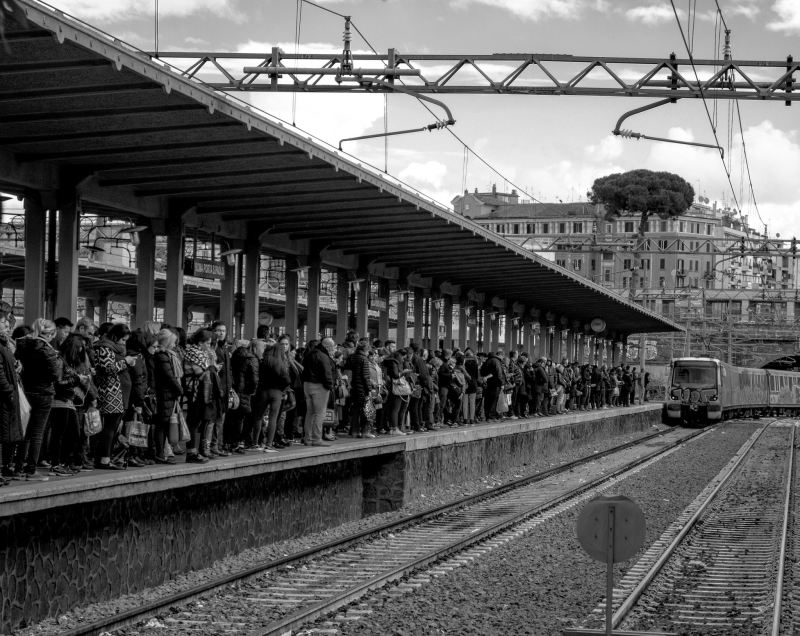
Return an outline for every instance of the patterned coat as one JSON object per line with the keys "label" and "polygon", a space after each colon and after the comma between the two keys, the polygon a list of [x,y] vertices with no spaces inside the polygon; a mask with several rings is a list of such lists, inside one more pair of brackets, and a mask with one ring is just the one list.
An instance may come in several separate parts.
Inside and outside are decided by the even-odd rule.
{"label": "patterned coat", "polygon": [[114,414],[123,413],[127,406],[124,400],[120,375],[127,372],[128,366],[124,358],[124,347],[115,342],[104,338],[95,345],[96,365],[96,375],[95,380],[98,396],[98,409],[105,414]]}
{"label": "patterned coat", "polygon": [[18,377],[16,372],[14,356],[0,339],[0,443],[9,443],[18,442],[23,439],[20,416],[18,389]]}

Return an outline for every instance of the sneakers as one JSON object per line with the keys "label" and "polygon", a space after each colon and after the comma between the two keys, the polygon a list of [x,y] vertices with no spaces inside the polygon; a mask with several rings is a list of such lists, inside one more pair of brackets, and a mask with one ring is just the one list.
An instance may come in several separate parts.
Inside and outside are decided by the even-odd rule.
{"label": "sneakers", "polygon": [[125,470],[126,467],[112,462],[106,463],[101,463],[99,462],[94,465],[94,469],[107,470]]}
{"label": "sneakers", "polygon": [[366,438],[372,439],[376,438],[376,435],[372,433],[367,433],[363,436]]}
{"label": "sneakers", "polygon": [[210,460],[208,458],[203,456],[198,453],[187,453],[185,461],[186,463],[190,463],[205,464]]}
{"label": "sneakers", "polygon": [[244,446],[237,446],[233,449],[233,453],[238,454],[244,455],[246,452]]}
{"label": "sneakers", "polygon": [[128,465],[132,467],[144,467],[146,464],[141,460],[138,457],[132,456],[128,458]]}
{"label": "sneakers", "polygon": [[277,450],[275,447],[267,445],[264,449],[264,452],[270,453],[274,453],[278,452],[278,448]]}
{"label": "sneakers", "polygon": [[36,472],[37,471],[29,472],[24,472],[24,477],[25,481],[36,482],[44,482],[49,480],[49,477]]}
{"label": "sneakers", "polygon": [[391,429],[388,434],[390,436],[403,436],[406,434],[398,429]]}
{"label": "sneakers", "polygon": [[72,476],[74,473],[68,468],[64,466],[60,465],[56,465],[51,467],[49,474],[52,476]]}

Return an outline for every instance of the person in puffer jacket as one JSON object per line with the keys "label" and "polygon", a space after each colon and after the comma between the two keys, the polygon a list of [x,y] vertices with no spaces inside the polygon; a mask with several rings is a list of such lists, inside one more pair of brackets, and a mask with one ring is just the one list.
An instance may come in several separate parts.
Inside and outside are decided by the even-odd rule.
{"label": "person in puffer jacket", "polygon": [[30,417],[22,446],[18,451],[16,461],[16,472],[22,473],[25,479],[31,481],[45,481],[48,477],[37,474],[36,470],[39,460],[45,431],[55,393],[54,384],[59,377],[60,371],[57,351],[50,345],[56,333],[55,324],[49,320],[40,318],[33,322],[32,333],[18,341],[15,355],[22,365],[21,382],[27,398],[31,406]]}

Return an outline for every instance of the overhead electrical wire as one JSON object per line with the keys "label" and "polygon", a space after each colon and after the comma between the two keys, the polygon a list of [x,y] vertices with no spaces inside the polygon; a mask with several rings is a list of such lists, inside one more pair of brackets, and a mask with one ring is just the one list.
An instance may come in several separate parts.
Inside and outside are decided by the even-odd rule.
{"label": "overhead electrical wire", "polygon": [[[543,203],[522,188],[506,177],[473,149],[464,141],[449,127],[444,128],[451,135],[470,153],[494,173],[536,203]],[[353,29],[362,39],[371,51],[376,55],[380,55],[370,42],[351,19],[350,24]],[[318,8],[342,18],[347,18],[347,16],[315,3],[310,0],[299,0],[302,2]],[[437,115],[432,111],[430,107],[421,100],[417,99],[418,103],[426,109],[435,119]],[[387,154],[387,163],[388,161],[388,150],[384,150]],[[466,160],[464,163],[464,169],[466,169]],[[400,83],[405,84],[400,78]]]}
{"label": "overhead electrical wire", "polygon": [[[717,145],[721,147],[716,128],[714,125],[707,101],[699,77],[692,52],[689,45],[675,5],[675,0],[670,0],[673,11],[680,33],[683,42],[689,58],[697,84],[699,93],[702,99],[705,111]],[[736,208],[741,209],[736,192],[731,179],[731,173],[724,159],[723,152],[720,157],[734,201]]]}

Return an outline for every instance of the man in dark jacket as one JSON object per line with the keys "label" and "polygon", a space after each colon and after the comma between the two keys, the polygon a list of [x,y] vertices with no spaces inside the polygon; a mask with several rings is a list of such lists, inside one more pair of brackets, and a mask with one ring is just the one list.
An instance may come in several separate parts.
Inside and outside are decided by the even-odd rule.
{"label": "man in dark jacket", "polygon": [[366,417],[364,411],[367,399],[371,399],[370,394],[371,385],[369,361],[367,355],[369,346],[365,344],[359,344],[354,351],[347,359],[345,366],[352,374],[350,393],[350,435],[360,438],[365,436],[370,437],[375,437],[366,427]]}
{"label": "man in dark jacket", "polygon": [[488,357],[481,367],[480,374],[485,381],[484,396],[484,412],[487,421],[495,420],[496,421],[501,419],[497,409],[497,402],[501,392],[506,383],[506,375],[503,363],[503,351],[501,350],[496,353],[490,352]]}
{"label": "man in dark jacket", "polygon": [[546,363],[546,358],[541,358],[534,364],[534,383],[536,416],[546,416],[549,412],[549,378],[545,367]]}
{"label": "man in dark jacket", "polygon": [[239,397],[239,404],[238,408],[227,413],[224,426],[226,446],[239,455],[245,453],[245,434],[249,434],[250,430],[244,431],[244,425],[252,411],[252,399],[258,387],[259,369],[259,360],[254,350],[254,343],[246,340],[239,342],[231,357],[231,367],[233,387]]}
{"label": "man in dark jacket", "polygon": [[326,442],[322,441],[322,431],[329,398],[336,377],[335,364],[332,357],[336,347],[332,338],[324,338],[317,347],[309,351],[303,361],[303,369],[302,376],[304,393],[306,398],[307,412],[304,429],[304,444],[311,446],[331,446]]}
{"label": "man in dark jacket", "polygon": [[[416,381],[418,397],[414,397],[414,393],[410,398],[409,409],[412,431],[423,432],[433,426],[432,419],[432,410],[428,408],[433,398],[432,390],[433,384],[428,367],[427,362],[423,356],[423,351],[417,342],[411,342],[410,347],[412,354],[411,364],[412,370],[416,377]],[[427,422],[424,417],[429,414]]]}
{"label": "man in dark jacket", "polygon": [[214,321],[211,326],[211,331],[213,336],[212,343],[216,356],[217,372],[220,385],[220,391],[222,398],[220,402],[220,412],[215,420],[213,439],[211,450],[212,454],[220,456],[228,456],[229,454],[223,447],[223,434],[225,417],[228,409],[230,393],[232,389],[231,354],[227,339],[227,327],[225,323],[220,321]]}

